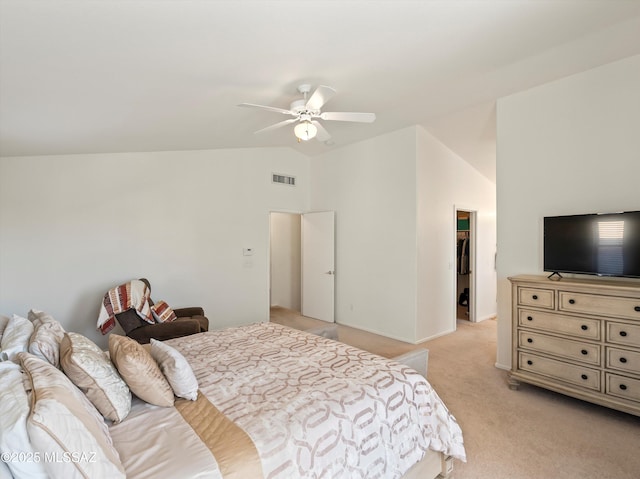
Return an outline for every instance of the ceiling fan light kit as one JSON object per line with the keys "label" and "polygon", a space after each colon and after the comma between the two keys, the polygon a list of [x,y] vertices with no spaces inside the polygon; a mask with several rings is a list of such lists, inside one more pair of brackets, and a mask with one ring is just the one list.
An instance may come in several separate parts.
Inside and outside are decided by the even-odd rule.
{"label": "ceiling fan light kit", "polygon": [[294,128],[294,133],[296,137],[300,140],[307,141],[316,137],[318,131],[317,127],[307,120],[306,120],[297,124]]}
{"label": "ceiling fan light kit", "polygon": [[308,99],[307,97],[311,91],[311,85],[307,84],[298,85],[298,91],[303,94],[303,99],[296,100],[290,104],[289,110],[269,106],[247,103],[243,103],[237,106],[257,108],[292,116],[294,118],[288,119],[259,130],[254,133],[261,133],[276,129],[295,122],[294,133],[299,141],[307,141],[314,138],[328,144],[331,136],[318,120],[329,121],[344,121],[370,123],[376,120],[375,113],[347,112],[322,112],[321,108],[337,93],[333,88],[322,85],[318,86]]}

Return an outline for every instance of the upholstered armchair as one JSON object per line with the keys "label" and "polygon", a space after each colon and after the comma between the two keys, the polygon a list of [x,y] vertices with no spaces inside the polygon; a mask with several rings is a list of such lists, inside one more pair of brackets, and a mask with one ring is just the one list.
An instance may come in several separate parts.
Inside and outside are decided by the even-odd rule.
{"label": "upholstered armchair", "polygon": [[[177,317],[174,321],[160,323],[150,324],[141,319],[133,308],[124,312],[115,314],[115,318],[128,336],[142,344],[150,343],[150,339],[162,340],[166,340],[206,331],[208,331],[209,322],[207,317],[205,317],[203,308],[199,307],[189,307],[173,309]],[[141,281],[145,282],[150,290],[151,289],[149,281],[145,278],[141,278]],[[149,301],[150,305],[154,304],[150,297]]]}

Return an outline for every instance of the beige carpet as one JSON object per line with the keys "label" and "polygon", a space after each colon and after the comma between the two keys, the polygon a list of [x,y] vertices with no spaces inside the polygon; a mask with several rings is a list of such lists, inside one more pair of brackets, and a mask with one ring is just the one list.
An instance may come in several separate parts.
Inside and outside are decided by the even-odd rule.
{"label": "beige carpet", "polygon": [[[539,479],[543,478],[582,479],[598,478],[635,479],[640,478],[640,418],[591,404],[525,384],[517,391],[510,390],[506,384],[507,372],[495,368],[496,334],[496,321],[489,320],[479,323],[458,320],[458,332],[421,344],[429,350],[429,364],[428,379],[457,419],[463,431],[467,453],[467,464],[455,461],[452,479]],[[419,347],[338,325],[339,339],[348,344],[388,357]],[[273,309],[272,321],[303,329],[317,325],[317,320],[295,316],[285,310]]]}

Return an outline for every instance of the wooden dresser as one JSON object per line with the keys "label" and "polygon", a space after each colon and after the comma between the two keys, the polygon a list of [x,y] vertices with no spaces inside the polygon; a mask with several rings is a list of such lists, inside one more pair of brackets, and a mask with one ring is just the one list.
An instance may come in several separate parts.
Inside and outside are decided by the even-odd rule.
{"label": "wooden dresser", "polygon": [[595,279],[564,279],[553,281],[543,276],[522,275],[509,278],[512,284],[512,368],[508,385],[515,390],[522,381],[584,400],[640,416],[640,281],[607,281]]}

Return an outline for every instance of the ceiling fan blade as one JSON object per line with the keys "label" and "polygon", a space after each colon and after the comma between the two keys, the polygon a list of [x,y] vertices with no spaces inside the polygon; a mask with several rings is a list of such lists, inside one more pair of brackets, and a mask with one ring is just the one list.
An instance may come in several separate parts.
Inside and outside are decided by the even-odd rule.
{"label": "ceiling fan blade", "polygon": [[325,112],[320,115],[320,118],[324,120],[339,121],[359,122],[370,123],[375,121],[376,117],[374,113],[346,112]]}
{"label": "ceiling fan blade", "polygon": [[292,123],[298,121],[297,118],[291,118],[293,119],[288,119],[261,129],[254,132],[254,134],[258,134],[274,130],[282,127]]}
{"label": "ceiling fan blade", "polygon": [[322,126],[322,124],[317,121],[314,120],[310,122],[317,128],[316,139],[319,141],[323,142],[328,140],[332,137],[331,136],[327,130]]}
{"label": "ceiling fan blade", "polygon": [[280,108],[274,107],[255,104],[247,103],[242,103],[237,105],[237,106],[263,109],[275,112],[285,114],[294,115],[296,114],[290,111],[291,110],[287,110]]}
{"label": "ceiling fan blade", "polygon": [[311,110],[320,110],[325,103],[326,103],[335,95],[336,91],[332,88],[324,85],[319,85],[309,99],[306,104],[306,109]]}

